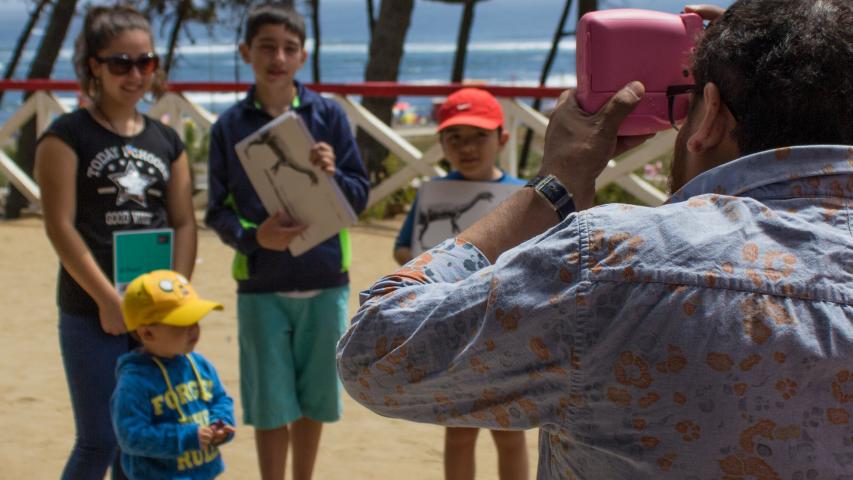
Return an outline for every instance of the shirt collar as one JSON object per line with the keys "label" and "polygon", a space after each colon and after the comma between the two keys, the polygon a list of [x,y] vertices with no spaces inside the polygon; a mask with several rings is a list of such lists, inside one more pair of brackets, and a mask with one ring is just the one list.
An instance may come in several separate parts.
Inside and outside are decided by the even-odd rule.
{"label": "shirt collar", "polygon": [[694,178],[672,196],[667,203],[676,203],[698,195],[714,193],[734,196],[738,196],[768,185],[830,175],[853,174],[853,146],[837,145],[816,145],[780,148],[756,153],[742,157],[704,172]]}
{"label": "shirt collar", "polygon": [[[259,101],[255,98],[256,92],[256,85],[252,85],[245,96],[240,102],[243,108],[266,113]],[[306,103],[306,99],[304,98],[304,87],[299,81],[293,80],[296,87],[296,94],[291,104],[291,110],[297,110]]]}

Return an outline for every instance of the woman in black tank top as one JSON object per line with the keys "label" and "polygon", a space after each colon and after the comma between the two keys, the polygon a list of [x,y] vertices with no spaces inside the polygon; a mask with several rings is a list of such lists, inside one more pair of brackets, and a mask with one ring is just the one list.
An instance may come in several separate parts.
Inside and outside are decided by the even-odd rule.
{"label": "woman in black tank top", "polygon": [[120,307],[121,298],[113,284],[112,240],[114,231],[172,227],[174,231],[174,269],[190,278],[196,256],[196,228],[191,199],[191,183],[187,156],[178,135],[170,128],[137,112],[136,106],[154,82],[158,63],[148,22],[139,12],[125,6],[90,8],[75,46],[74,66],[83,92],[93,99],[90,106],[59,117],[40,139],[36,153],[36,177],[40,186],[46,232],[61,262],[57,296],[60,313],[60,341],[77,429],[77,439],[62,478],[102,478],[112,462],[114,478],[124,478],[116,456],[116,444],[110,423],[109,399],[115,384],[114,371],[117,358],[134,346],[126,332]]}

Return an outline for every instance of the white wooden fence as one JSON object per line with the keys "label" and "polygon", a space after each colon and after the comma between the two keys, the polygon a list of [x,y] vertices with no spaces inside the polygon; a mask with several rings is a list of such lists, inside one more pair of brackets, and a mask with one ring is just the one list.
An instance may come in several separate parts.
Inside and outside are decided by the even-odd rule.
{"label": "white wooden fence", "polygon": [[[360,127],[400,159],[406,165],[371,190],[368,207],[390,195],[416,178],[440,175],[444,173],[436,164],[442,159],[441,147],[436,143],[424,151],[419,150],[399,133],[381,121],[347,95],[329,94],[332,99],[341,105],[348,115],[353,128]],[[666,195],[634,172],[670,150],[673,144],[674,132],[667,130],[621,158],[612,161],[596,181],[596,188],[601,189],[612,183],[616,183],[647,205],[658,205],[666,199]],[[538,136],[544,136],[547,124],[547,118],[524,103],[513,98],[502,97],[500,101],[504,110],[506,129],[511,133],[509,143],[500,156],[500,166],[512,175],[517,175],[520,128],[531,128]],[[0,127],[0,145],[6,145],[12,137],[30,118],[35,117],[39,134],[44,131],[55,116],[66,112],[67,108],[48,91],[37,91]],[[208,131],[215,120],[215,115],[203,108],[189,101],[180,93],[169,92],[159,99],[147,112],[150,117],[167,119],[183,137],[184,131],[180,127],[185,119],[191,119],[202,132]],[[0,171],[30,202],[37,203],[40,197],[39,186],[0,150]],[[204,199],[198,198],[195,205],[203,205]]]}

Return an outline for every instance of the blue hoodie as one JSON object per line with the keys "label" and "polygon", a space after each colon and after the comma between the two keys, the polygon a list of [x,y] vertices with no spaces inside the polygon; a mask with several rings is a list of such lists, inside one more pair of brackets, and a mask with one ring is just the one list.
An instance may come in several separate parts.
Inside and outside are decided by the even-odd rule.
{"label": "blue hoodie", "polygon": [[224,465],[217,447],[200,448],[198,437],[198,425],[210,425],[218,420],[234,426],[233,401],[226,393],[213,366],[199,354],[193,353],[168,359],[162,359],[137,350],[119,357],[117,369],[117,385],[111,399],[112,422],[120,446],[122,467],[131,480],[160,479],[212,479],[224,471]]}
{"label": "blue hoodie", "polygon": [[[280,252],[261,248],[256,239],[256,229],[268,216],[235,151],[235,145],[273,119],[256,103],[254,86],[245,98],[221,114],[211,130],[208,179],[209,183],[209,198],[205,221],[224,242],[236,250],[232,272],[241,293],[267,293],[332,288],[347,285],[350,254],[349,239],[345,230],[298,257],[293,257],[289,251]],[[356,213],[360,213],[367,204],[369,182],[344,111],[338,104],[306,88],[296,81],[297,94],[291,109],[300,115],[316,141],[329,143],[334,150],[336,167],[335,180]]]}

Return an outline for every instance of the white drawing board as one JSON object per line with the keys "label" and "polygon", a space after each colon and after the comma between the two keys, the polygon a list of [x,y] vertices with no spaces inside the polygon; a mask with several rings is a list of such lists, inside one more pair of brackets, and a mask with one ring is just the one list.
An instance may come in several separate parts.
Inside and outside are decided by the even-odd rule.
{"label": "white drawing board", "polygon": [[356,221],[357,217],[351,206],[332,177],[310,162],[310,151],[315,142],[299,115],[292,112],[286,112],[237,144],[235,149],[250,180],[268,213],[272,215],[279,211],[285,212],[297,224],[307,225],[308,229],[291,242],[289,249],[294,256],[298,256],[334,235]]}
{"label": "white drawing board", "polygon": [[415,255],[432,247],[446,239],[457,235],[493,209],[523,186],[519,185],[484,182],[452,180],[435,180],[427,182],[419,189],[411,247]]}

